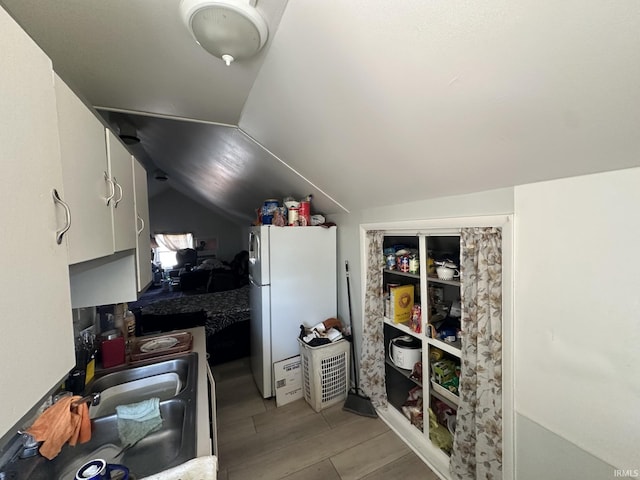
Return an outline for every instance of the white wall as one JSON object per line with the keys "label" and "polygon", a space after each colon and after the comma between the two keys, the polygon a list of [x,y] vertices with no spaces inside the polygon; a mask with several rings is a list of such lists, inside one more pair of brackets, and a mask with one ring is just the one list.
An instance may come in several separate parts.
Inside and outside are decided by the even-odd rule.
{"label": "white wall", "polygon": [[247,248],[247,241],[242,226],[231,222],[214,211],[210,210],[173,189],[169,189],[149,199],[150,221],[150,229],[151,233],[160,232],[192,232],[197,239],[218,238],[218,247],[217,258],[222,260],[231,261],[238,252]]}
{"label": "white wall", "polygon": [[[638,253],[640,233],[640,168],[520,186],[515,188],[515,290],[514,295],[516,330],[515,337],[517,434],[516,438],[518,478],[570,478],[561,475],[572,464],[575,468],[571,478],[603,478],[597,474],[607,465],[628,469],[640,469],[640,295],[640,257]],[[548,446],[565,441],[566,455],[549,457]],[[588,476],[577,475],[578,469],[589,472]],[[608,471],[613,478],[612,467]]]}
{"label": "white wall", "polygon": [[517,480],[569,480],[573,479],[588,480],[598,480],[614,478],[614,467],[600,460],[566,439],[541,426],[522,415],[516,414],[515,419],[517,438]]}

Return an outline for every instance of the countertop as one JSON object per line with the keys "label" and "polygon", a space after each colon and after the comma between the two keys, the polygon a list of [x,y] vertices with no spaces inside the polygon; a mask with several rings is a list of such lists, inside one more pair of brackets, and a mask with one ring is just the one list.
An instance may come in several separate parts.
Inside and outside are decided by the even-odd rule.
{"label": "countertop", "polygon": [[192,333],[193,337],[193,344],[192,351],[198,352],[198,382],[197,386],[198,390],[197,399],[197,457],[212,455],[212,451],[211,440],[209,434],[209,415],[208,386],[207,375],[208,367],[206,347],[206,336],[204,326],[183,330]]}
{"label": "countertop", "polygon": [[142,479],[140,480],[215,480],[217,477],[217,458],[213,456],[199,457],[176,467]]}

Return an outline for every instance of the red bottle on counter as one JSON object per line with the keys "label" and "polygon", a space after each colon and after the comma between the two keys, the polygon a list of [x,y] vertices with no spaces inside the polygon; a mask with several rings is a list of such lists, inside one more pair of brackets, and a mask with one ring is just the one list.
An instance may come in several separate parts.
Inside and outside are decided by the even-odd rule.
{"label": "red bottle on counter", "polygon": [[109,368],[124,364],[126,359],[125,352],[125,340],[122,335],[114,331],[113,334],[104,336],[101,345],[102,362],[103,368]]}

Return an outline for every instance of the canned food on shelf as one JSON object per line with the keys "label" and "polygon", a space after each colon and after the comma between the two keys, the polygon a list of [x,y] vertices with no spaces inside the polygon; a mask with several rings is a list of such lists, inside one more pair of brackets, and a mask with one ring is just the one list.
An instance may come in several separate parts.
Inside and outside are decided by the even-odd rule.
{"label": "canned food on shelf", "polygon": [[263,216],[271,216],[271,218],[279,205],[278,200],[274,199],[268,199],[264,201],[263,208]]}
{"label": "canned food on shelf", "polygon": [[297,226],[299,221],[299,208],[295,207],[292,207],[288,209],[288,225],[291,226]]}

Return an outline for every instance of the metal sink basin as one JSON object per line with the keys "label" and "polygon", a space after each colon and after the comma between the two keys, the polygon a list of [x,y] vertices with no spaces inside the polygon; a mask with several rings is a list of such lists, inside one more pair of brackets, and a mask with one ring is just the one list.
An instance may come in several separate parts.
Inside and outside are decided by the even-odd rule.
{"label": "metal sink basin", "polygon": [[90,419],[115,413],[117,405],[126,405],[135,402],[141,398],[148,398],[157,397],[162,401],[173,397],[178,394],[181,388],[181,383],[177,374],[172,372],[141,379],[110,387],[101,392],[100,400],[97,405],[91,405],[89,409]]}
{"label": "metal sink basin", "polygon": [[174,397],[183,390],[195,385],[197,378],[197,353],[191,353],[184,356],[147,365],[135,367],[111,373],[98,377],[89,385],[86,393],[101,393],[100,403],[90,408],[90,418],[114,414],[116,406],[127,404],[153,397],[158,397],[162,401]]}
{"label": "metal sink basin", "polygon": [[162,401],[173,397],[178,394],[181,388],[181,382],[178,375],[173,372],[169,372],[125,383],[108,388],[101,392],[100,400],[97,405],[91,405],[89,409],[90,415],[90,419],[115,413],[117,405],[126,405],[134,402],[141,398],[148,398],[157,397]]}
{"label": "metal sink basin", "polygon": [[166,373],[176,373],[181,382],[177,394],[175,385],[170,399],[161,399],[160,410],[163,423],[159,430],[148,435],[116,458],[122,447],[119,438],[114,404],[112,413],[104,412],[92,419],[92,437],[89,442],[73,447],[65,445],[59,455],[50,461],[40,456],[18,460],[8,465],[4,472],[7,478],[14,480],[72,480],[78,468],[88,461],[97,458],[102,458],[111,463],[124,464],[138,478],[150,475],[184,463],[196,456],[197,353],[190,353],[182,357],[108,374],[96,379],[89,387],[88,392],[102,391],[127,384],[145,387],[115,390],[120,395],[118,404],[131,403],[149,398],[149,383],[138,381],[154,377],[163,378]]}

